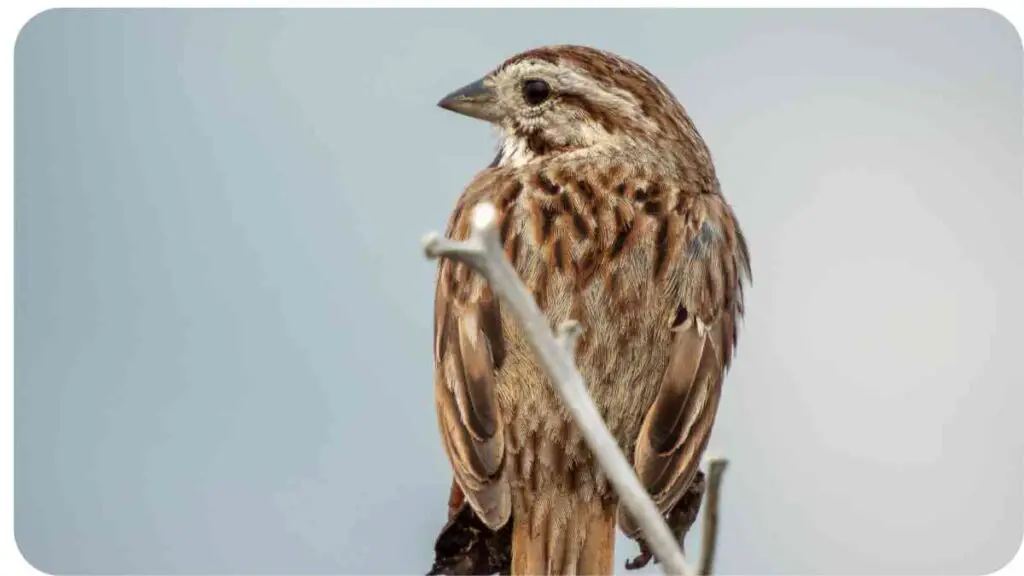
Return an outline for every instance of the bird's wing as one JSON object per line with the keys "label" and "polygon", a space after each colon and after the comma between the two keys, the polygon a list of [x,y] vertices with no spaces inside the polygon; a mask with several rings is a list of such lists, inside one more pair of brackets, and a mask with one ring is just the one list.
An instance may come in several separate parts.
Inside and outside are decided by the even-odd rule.
{"label": "bird's wing", "polygon": [[[495,390],[495,374],[501,367],[506,353],[499,302],[484,279],[464,264],[444,259],[439,263],[435,302],[434,353],[435,365],[435,398],[441,436],[457,482],[467,500],[486,525],[493,529],[500,528],[509,518],[511,507],[510,491],[505,475],[505,446],[503,424]],[[447,236],[462,241],[469,235],[468,219],[473,207],[496,182],[484,171],[465,192],[449,222]]]}
{"label": "bird's wing", "polygon": [[[668,364],[661,378],[660,391],[645,417],[635,448],[634,461],[638,475],[662,511],[667,513],[685,492],[698,470],[701,457],[707,445],[717,409],[724,375],[730,363],[737,336],[737,322],[743,314],[743,283],[749,279],[749,258],[745,241],[729,207],[721,196],[705,194],[687,200],[680,213],[661,216],[678,220],[665,225],[680,231],[683,248],[667,266],[668,273],[680,281],[678,310],[669,330],[673,331]],[[638,527],[623,509],[619,517],[620,526],[627,535],[636,536]]]}

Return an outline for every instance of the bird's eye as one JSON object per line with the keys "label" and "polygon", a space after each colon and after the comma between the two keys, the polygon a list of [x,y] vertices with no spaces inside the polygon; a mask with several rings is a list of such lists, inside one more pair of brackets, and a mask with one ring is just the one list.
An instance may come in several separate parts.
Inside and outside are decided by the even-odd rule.
{"label": "bird's eye", "polygon": [[537,79],[531,79],[525,81],[523,85],[523,95],[525,100],[529,105],[534,106],[543,102],[549,98],[551,91],[550,87],[545,81]]}

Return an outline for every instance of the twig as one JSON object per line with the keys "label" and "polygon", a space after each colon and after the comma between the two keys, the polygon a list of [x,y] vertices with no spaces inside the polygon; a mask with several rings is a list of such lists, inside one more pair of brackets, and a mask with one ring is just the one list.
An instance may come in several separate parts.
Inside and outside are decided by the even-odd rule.
{"label": "twig", "polygon": [[464,241],[454,241],[433,233],[424,238],[425,253],[430,258],[448,258],[470,266],[490,283],[491,287],[520,321],[539,363],[575,420],[585,440],[628,511],[639,524],[646,540],[667,574],[690,576],[694,573],[687,565],[681,549],[667,524],[604,423],[589,394],[571,353],[582,328],[573,320],[559,326],[557,335],[552,333],[548,320],[505,257],[496,228],[496,211],[493,205],[485,202],[474,207],[470,237]]}
{"label": "twig", "polygon": [[706,576],[712,574],[717,541],[717,534],[719,499],[722,476],[728,464],[727,460],[723,458],[710,458],[708,462],[706,502],[702,534],[702,548],[697,576]]}

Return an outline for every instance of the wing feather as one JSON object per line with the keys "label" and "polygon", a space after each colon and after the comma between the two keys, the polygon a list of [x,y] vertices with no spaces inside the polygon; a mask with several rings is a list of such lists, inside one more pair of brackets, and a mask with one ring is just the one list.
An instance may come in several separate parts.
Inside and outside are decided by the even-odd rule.
{"label": "wing feather", "polygon": [[[455,481],[476,513],[489,528],[498,529],[507,522],[511,511],[511,496],[505,473],[505,432],[495,389],[495,378],[503,363],[506,352],[499,301],[482,278],[461,263],[444,260],[439,263],[435,303],[435,401],[443,443],[452,467]],[[490,188],[503,194],[503,188],[495,186],[494,170],[486,170],[474,180],[463,195],[449,223],[448,237],[464,240],[468,230],[466,207],[482,199],[484,192]]]}
{"label": "wing feather", "polygon": [[[681,325],[674,326],[668,364],[663,374],[658,395],[645,417],[636,444],[634,460],[638,475],[661,510],[667,513],[685,493],[698,472],[700,459],[708,443],[718,407],[724,375],[728,368],[736,338],[736,324],[742,314],[742,283],[749,278],[749,263],[744,241],[730,209],[718,195],[690,203],[692,225],[689,230],[686,254],[678,257],[673,269],[680,275],[682,320]],[[640,529],[624,510],[620,508],[619,525],[627,535],[636,536]]]}

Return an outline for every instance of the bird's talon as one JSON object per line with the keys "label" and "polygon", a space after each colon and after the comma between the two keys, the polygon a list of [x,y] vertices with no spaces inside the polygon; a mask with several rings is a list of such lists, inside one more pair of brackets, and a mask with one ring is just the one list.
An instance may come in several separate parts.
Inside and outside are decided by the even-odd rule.
{"label": "bird's talon", "polygon": [[631,559],[627,559],[625,566],[626,570],[636,570],[645,567],[653,558],[656,564],[658,563],[644,540],[639,540],[638,544],[640,548],[640,554]]}

